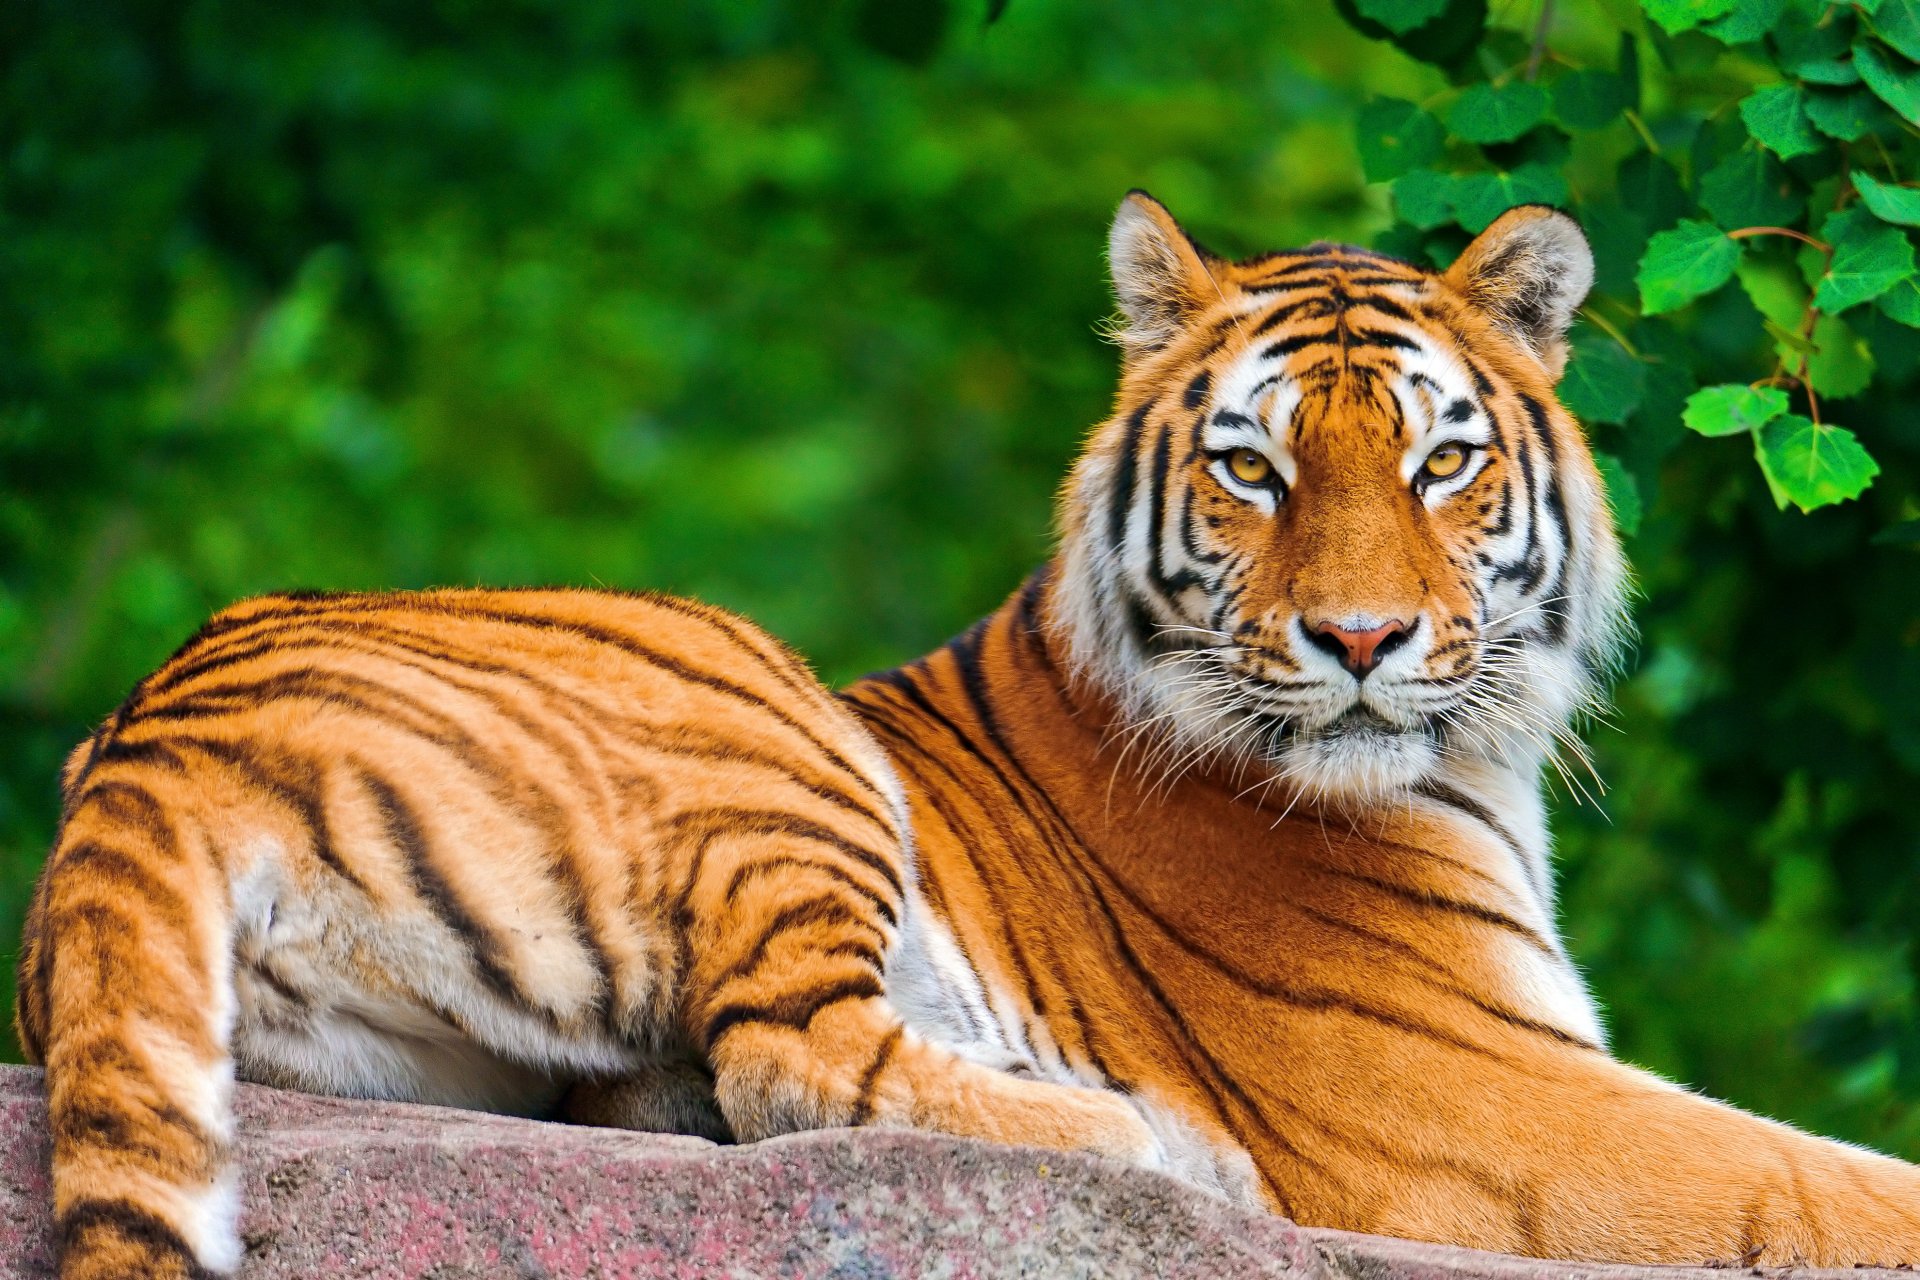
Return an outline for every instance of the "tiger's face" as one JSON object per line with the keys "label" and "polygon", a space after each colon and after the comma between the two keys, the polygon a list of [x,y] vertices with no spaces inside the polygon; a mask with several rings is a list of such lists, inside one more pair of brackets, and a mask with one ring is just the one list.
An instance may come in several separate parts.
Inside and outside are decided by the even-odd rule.
{"label": "tiger's face", "polygon": [[1226,761],[1305,793],[1341,800],[1380,799],[1431,780],[1450,760],[1533,770],[1569,735],[1571,715],[1593,697],[1621,633],[1624,570],[1600,480],[1579,428],[1552,395],[1565,359],[1564,333],[1592,280],[1591,256],[1576,224],[1554,210],[1524,206],[1496,221],[1444,275],[1340,245],[1229,262],[1200,250],[1157,203],[1137,192],[1122,205],[1110,244],[1126,359],[1115,415],[1096,432],[1063,497],[1063,559],[1054,612],[1078,677],[1094,682],[1120,705],[1123,725],[1163,773]]}

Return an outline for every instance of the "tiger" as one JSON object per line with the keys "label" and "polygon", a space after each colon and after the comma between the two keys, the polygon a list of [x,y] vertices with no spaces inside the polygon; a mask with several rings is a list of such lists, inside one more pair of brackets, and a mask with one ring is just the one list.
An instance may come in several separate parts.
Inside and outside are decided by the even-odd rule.
{"label": "tiger", "polygon": [[1602,694],[1627,638],[1627,571],[1603,484],[1579,425],[1554,395],[1594,261],[1576,221],[1542,205],[1507,211],[1440,271],[1332,242],[1232,261],[1202,248],[1156,200],[1136,190],[1120,204],[1109,237],[1119,389],[1060,491],[1055,552],[997,611],[930,656],[831,693],[786,646],[731,612],[659,594],[552,589],[269,595],[221,611],[133,691],[66,764],[59,831],[33,895],[20,958],[16,1028],[47,1085],[56,1241],[62,1278],[221,1276],[241,1265],[232,1081],[346,1096],[417,1101],[746,1142],[817,1127],[898,1126],[1123,1162],[1300,1223],[1542,1257],[1643,1263],[1920,1264],[1920,1168],[1735,1110],[1615,1059],[1594,1001],[1557,931],[1544,780]]}

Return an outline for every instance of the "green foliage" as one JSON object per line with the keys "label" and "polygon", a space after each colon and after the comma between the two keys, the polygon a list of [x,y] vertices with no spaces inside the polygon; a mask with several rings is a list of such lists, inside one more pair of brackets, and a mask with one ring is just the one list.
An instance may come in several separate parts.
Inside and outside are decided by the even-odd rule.
{"label": "green foliage", "polygon": [[1690,220],[1651,238],[1636,277],[1642,300],[1641,311],[1648,316],[1673,311],[1730,281],[1740,256],[1737,244],[1712,223]]}
{"label": "green foliage", "polygon": [[1756,436],[1756,454],[1777,502],[1783,509],[1789,502],[1805,511],[1860,495],[1880,469],[1847,429],[1821,425],[1795,414],[1784,414],[1765,423]]}
{"label": "green foliage", "polygon": [[[1150,187],[1209,245],[1229,253],[1348,238],[1439,265],[1513,201],[1565,204],[1593,238],[1599,275],[1561,392],[1586,417],[1642,588],[1639,663],[1619,688],[1618,731],[1594,729],[1606,806],[1560,805],[1564,924],[1626,1055],[1709,1091],[1821,1130],[1920,1156],[1920,821],[1907,802],[1920,775],[1920,288],[1885,229],[1910,227],[1913,135],[1896,110],[1920,47],[1913,0],[1853,8],[1786,0],[1667,6],[1649,23],[1627,1],[1503,7],[1491,23],[1484,0],[1288,8],[1250,3],[869,0],[296,5],[25,4],[0,49],[0,741],[0,954],[54,827],[61,756],[214,607],[267,588],[547,582],[662,587],[745,609],[840,679],[915,656],[992,607],[1045,552],[1051,495],[1083,432],[1110,404],[1115,356],[1099,339],[1103,229],[1121,192]],[[1649,245],[1684,225],[1734,270],[1657,315],[1640,309]],[[1784,133],[1736,106],[1771,88]],[[1698,272],[1684,259],[1653,271],[1656,294]]]}
{"label": "green foliage", "polygon": [[1882,182],[1865,172],[1856,172],[1849,175],[1850,179],[1873,215],[1886,222],[1907,226],[1920,226],[1920,190]]}
{"label": "green foliage", "polygon": [[1741,116],[1754,139],[1784,159],[1814,154],[1821,150],[1823,142],[1808,112],[1808,93],[1802,86],[1789,84],[1776,84],[1757,90],[1740,104]]}
{"label": "green foliage", "polygon": [[1438,160],[1443,154],[1444,134],[1440,122],[1414,104],[1393,98],[1376,98],[1363,107],[1358,118],[1362,169],[1367,181],[1374,182],[1390,180]]}
{"label": "green foliage", "polygon": [[1442,16],[1447,6],[1447,0],[1354,0],[1355,8],[1362,17],[1372,20],[1396,35],[1406,35]]}
{"label": "green foliage", "polygon": [[1446,123],[1451,132],[1465,141],[1479,143],[1509,142],[1519,138],[1546,118],[1551,100],[1544,89],[1527,81],[1513,81],[1503,85],[1476,84],[1469,87],[1457,98],[1448,112]]}
{"label": "green foliage", "polygon": [[1750,435],[1787,411],[1789,401],[1785,392],[1773,387],[1750,387],[1736,384],[1702,388],[1688,397],[1683,415],[1686,426],[1704,436]]}

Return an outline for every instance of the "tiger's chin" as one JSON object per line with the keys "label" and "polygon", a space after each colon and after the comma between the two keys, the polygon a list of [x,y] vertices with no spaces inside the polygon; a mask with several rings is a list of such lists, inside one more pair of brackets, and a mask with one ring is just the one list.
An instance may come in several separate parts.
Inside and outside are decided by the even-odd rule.
{"label": "tiger's chin", "polygon": [[1389,800],[1401,795],[1435,772],[1441,761],[1439,746],[1431,732],[1423,727],[1401,727],[1365,713],[1346,716],[1318,730],[1297,730],[1276,746],[1270,756],[1275,776],[1290,788],[1315,799],[1364,803]]}

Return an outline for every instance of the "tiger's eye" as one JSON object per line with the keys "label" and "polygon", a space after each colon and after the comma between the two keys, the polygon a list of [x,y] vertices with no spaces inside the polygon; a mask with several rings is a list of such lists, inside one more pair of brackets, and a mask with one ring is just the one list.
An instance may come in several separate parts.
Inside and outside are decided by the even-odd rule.
{"label": "tiger's eye", "polygon": [[1423,471],[1431,478],[1444,479],[1456,474],[1465,466],[1468,456],[1466,450],[1460,446],[1448,445],[1435,450],[1425,461]]}
{"label": "tiger's eye", "polygon": [[1267,458],[1256,450],[1240,448],[1228,456],[1228,467],[1234,477],[1245,484],[1254,485],[1264,485],[1273,477],[1273,468]]}

